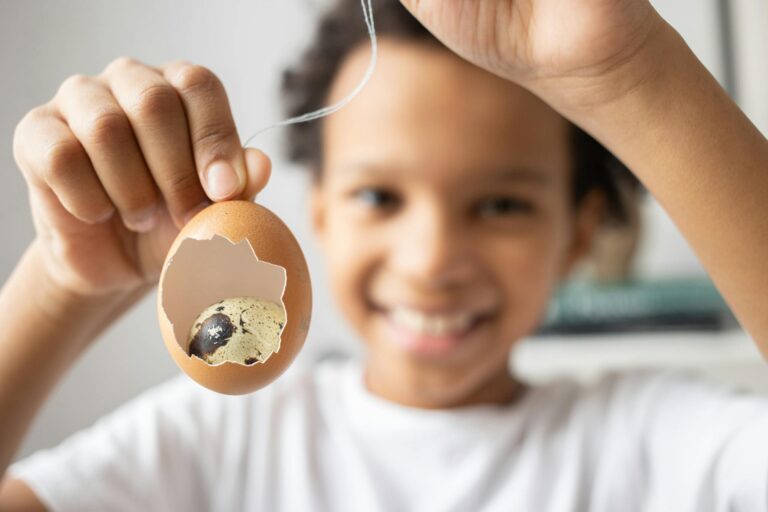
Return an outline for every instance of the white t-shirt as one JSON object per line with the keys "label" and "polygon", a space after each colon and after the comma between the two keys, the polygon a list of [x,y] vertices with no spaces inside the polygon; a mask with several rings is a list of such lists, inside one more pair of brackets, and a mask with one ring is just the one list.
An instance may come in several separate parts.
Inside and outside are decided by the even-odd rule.
{"label": "white t-shirt", "polygon": [[309,370],[293,370],[268,388],[248,396],[226,397],[207,391],[182,376],[144,394],[52,450],[40,452],[12,467],[12,474],[24,480],[52,510],[71,511],[334,511],[529,511],[534,512],[615,511],[768,511],[768,397],[742,394],[686,376],[641,372],[611,376],[588,386],[562,381],[534,388],[512,406],[472,406],[454,410],[427,410],[404,407],[383,400],[366,391],[359,362],[327,361]]}

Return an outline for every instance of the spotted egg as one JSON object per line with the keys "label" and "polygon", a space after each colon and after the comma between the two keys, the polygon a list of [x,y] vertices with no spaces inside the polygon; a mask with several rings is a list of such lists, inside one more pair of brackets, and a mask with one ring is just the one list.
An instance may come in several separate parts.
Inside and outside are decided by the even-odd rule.
{"label": "spotted egg", "polygon": [[238,362],[246,365],[266,362],[280,347],[280,335],[285,322],[285,309],[275,302],[249,297],[235,297],[221,300],[205,309],[195,321],[190,331],[188,350],[189,354],[200,358],[210,364],[217,364],[227,361]]}

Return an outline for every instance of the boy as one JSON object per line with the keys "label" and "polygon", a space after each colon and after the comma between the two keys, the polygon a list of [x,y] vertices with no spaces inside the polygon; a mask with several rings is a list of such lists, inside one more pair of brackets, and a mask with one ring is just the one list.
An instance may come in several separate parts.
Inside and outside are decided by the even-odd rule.
{"label": "boy", "polygon": [[[453,49],[485,71],[456,57],[433,42],[392,32],[382,37],[380,65],[375,78],[357,100],[322,124],[302,148],[294,134],[296,155],[315,165],[312,214],[340,307],[368,347],[365,363],[328,363],[248,397],[218,397],[180,379],[143,396],[63,446],[14,467],[1,495],[6,508],[265,510],[765,510],[768,505],[768,401],[666,375],[627,375],[584,389],[565,382],[532,389],[509,374],[505,362],[514,343],[535,328],[553,288],[588,246],[605,194],[593,183],[578,195],[571,127],[552,107],[592,133],[618,155],[664,203],[687,234],[744,325],[760,344],[768,333],[764,300],[768,238],[761,208],[768,189],[766,142],[724,95],[676,35],[644,1],[561,2],[453,1],[408,3],[415,15]],[[98,77],[69,80],[51,103],[32,112],[18,127],[15,150],[30,187],[38,237],[5,287],[0,303],[16,302],[15,317],[5,319],[7,356],[0,364],[0,403],[3,411],[2,462],[6,465],[48,388],[98,332],[151,286],[176,228],[206,201],[252,196],[268,178],[268,162],[258,151],[240,151],[221,85],[203,69],[179,63],[156,69],[121,59]],[[365,67],[367,55],[359,45],[348,49],[330,72],[328,103],[349,91]],[[331,18],[321,28],[321,40],[339,30]],[[397,18],[394,3],[382,3],[376,11]]]}

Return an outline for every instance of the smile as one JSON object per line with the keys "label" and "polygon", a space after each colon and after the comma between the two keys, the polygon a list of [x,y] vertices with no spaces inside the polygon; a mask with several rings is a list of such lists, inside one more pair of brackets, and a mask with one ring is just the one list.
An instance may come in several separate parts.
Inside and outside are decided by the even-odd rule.
{"label": "smile", "polygon": [[390,321],[397,326],[410,331],[416,334],[430,336],[456,336],[464,334],[471,326],[475,317],[471,314],[467,313],[449,314],[427,314],[414,310],[406,308],[397,308],[392,310],[389,316]]}
{"label": "smile", "polygon": [[463,312],[447,313],[428,313],[405,307],[398,307],[383,312],[386,323],[388,339],[401,348],[416,355],[434,357],[444,357],[450,355],[467,342],[484,322],[484,317],[476,313]]}

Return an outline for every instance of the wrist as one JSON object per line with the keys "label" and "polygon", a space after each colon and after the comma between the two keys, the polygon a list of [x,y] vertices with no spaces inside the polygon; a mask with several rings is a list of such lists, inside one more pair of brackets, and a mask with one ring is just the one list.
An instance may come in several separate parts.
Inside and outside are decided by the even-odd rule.
{"label": "wrist", "polygon": [[620,102],[626,98],[656,87],[663,80],[669,69],[670,57],[688,48],[679,35],[656,11],[652,11],[645,21],[634,42],[609,61],[601,62],[589,67],[577,70],[564,76],[537,78],[524,85],[578,125],[582,119],[589,119],[597,109]]}
{"label": "wrist", "polygon": [[66,325],[75,321],[86,321],[90,318],[101,317],[108,312],[120,312],[140,299],[152,286],[147,286],[100,294],[87,294],[71,289],[59,281],[45,261],[39,240],[35,240],[30,246],[20,263],[18,271],[22,280],[27,275],[33,282],[29,288],[33,305],[50,321],[58,325]]}
{"label": "wrist", "polygon": [[0,341],[0,413],[2,432],[0,439],[0,475],[8,465],[40,406],[59,380],[103,329],[111,323],[118,314],[141,296],[135,291],[130,294],[112,294],[100,297],[85,297],[60,286],[47,270],[39,243],[33,242],[27,249],[11,275],[0,290],[0,324],[4,328]]}

